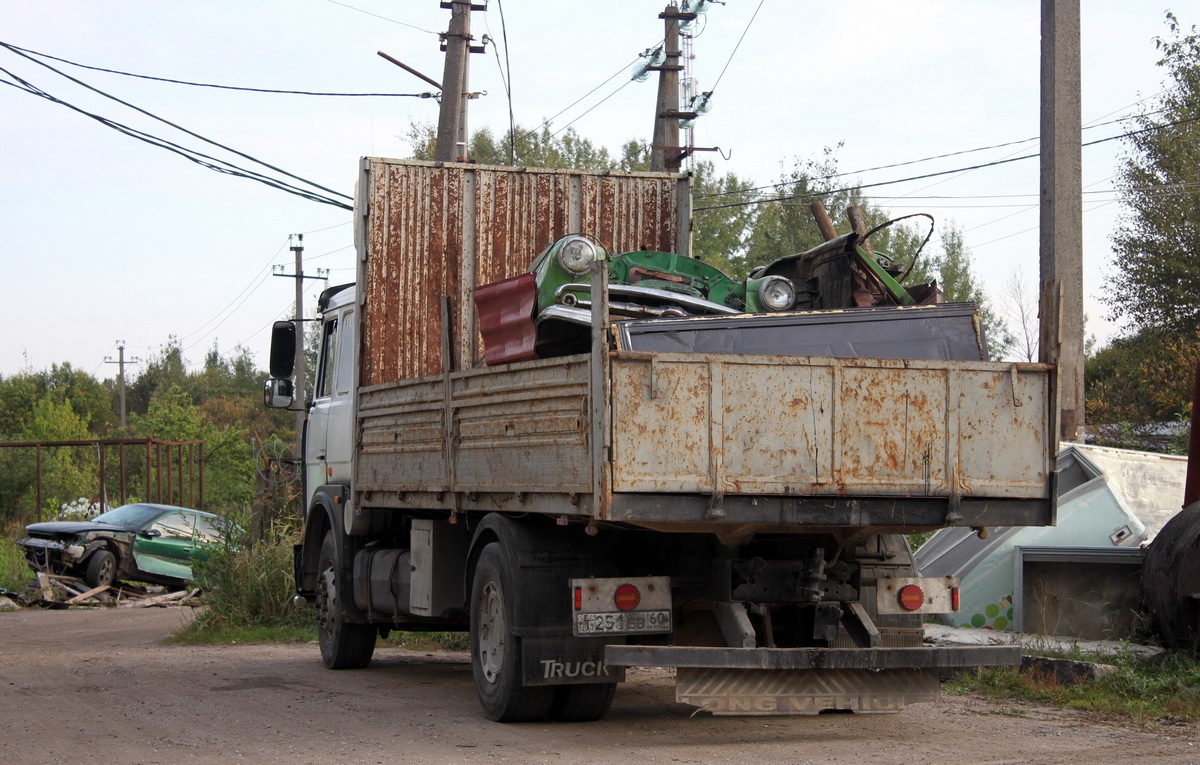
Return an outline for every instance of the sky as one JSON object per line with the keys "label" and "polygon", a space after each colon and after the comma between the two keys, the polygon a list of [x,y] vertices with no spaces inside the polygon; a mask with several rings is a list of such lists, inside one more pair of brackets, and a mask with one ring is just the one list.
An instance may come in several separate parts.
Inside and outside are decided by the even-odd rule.
{"label": "sky", "polygon": [[[277,177],[249,157],[351,197],[361,156],[410,157],[406,136],[412,124],[437,123],[435,98],[279,95],[187,86],[98,72],[0,47],[0,265],[14,331],[0,333],[0,376],[66,363],[101,378],[115,378],[121,341],[132,378],[174,338],[194,367],[214,348],[225,355],[242,346],[265,368],[271,322],[291,316],[295,281],[273,273],[293,274],[292,235],[304,233],[305,274],[327,268],[330,285],[354,280],[351,212],[205,167],[118,132],[83,114],[11,86],[17,77],[70,105],[195,150]],[[698,121],[692,140],[719,169],[767,185],[783,171],[832,147],[841,170],[864,183],[890,181],[1036,153],[1039,128],[1040,3],[1033,0],[729,0],[706,13],[693,44],[692,72],[701,90],[713,90],[712,111]],[[439,81],[443,65],[438,36],[451,15],[434,0],[213,0],[201,4],[152,0],[0,0],[0,42],[81,64],[168,79],[253,88],[321,92],[422,94],[432,87],[376,55],[385,52]],[[519,126],[574,130],[615,152],[626,140],[651,138],[656,87],[628,77],[637,55],[663,38],[662,0],[614,0],[598,3],[495,1],[472,15],[472,33],[496,39],[470,61],[470,90],[487,93],[470,102],[469,125],[503,134],[510,120],[503,69],[510,69],[512,115]],[[1038,161],[1030,160],[870,189],[869,199],[899,215],[923,211],[962,229],[980,281],[995,303],[1018,270],[1032,291],[1038,272]],[[1084,0],[1082,10],[1082,106],[1085,141],[1120,134],[1130,123],[1105,124],[1142,110],[1165,85],[1153,38],[1166,33],[1164,5],[1124,0]],[[1112,268],[1111,236],[1121,211],[1112,188],[1122,141],[1083,148],[1085,301],[1087,332],[1103,343],[1120,333],[1099,301]],[[234,155],[83,87],[40,63],[246,156]],[[1005,146],[883,170],[872,168],[998,145]],[[306,281],[308,312],[325,281]],[[1176,7],[1185,28],[1200,22],[1200,14]]]}

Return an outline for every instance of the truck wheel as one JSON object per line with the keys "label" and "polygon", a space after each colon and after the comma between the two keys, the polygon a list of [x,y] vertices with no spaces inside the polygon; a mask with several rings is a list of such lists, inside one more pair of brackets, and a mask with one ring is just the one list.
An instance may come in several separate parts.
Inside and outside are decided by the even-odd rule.
{"label": "truck wheel", "polygon": [[470,605],[470,632],[473,672],[479,699],[487,717],[497,722],[519,722],[545,719],[549,714],[556,690],[550,686],[527,686],[522,683],[521,639],[512,634],[508,599],[512,592],[511,577],[499,544],[493,543],[485,547],[478,561],[473,582]]}
{"label": "truck wheel", "polygon": [[333,532],[329,530],[323,538],[320,555],[320,573],[316,596],[318,639],[324,664],[330,669],[356,669],[368,666],[375,647],[377,631],[373,625],[349,623],[345,621],[338,589],[337,545]]}
{"label": "truck wheel", "polygon": [[551,716],[554,720],[564,722],[588,722],[598,720],[605,716],[613,703],[617,687],[615,683],[603,683],[599,684],[584,684],[557,686]]}
{"label": "truck wheel", "polygon": [[88,562],[85,576],[85,580],[90,587],[94,588],[112,585],[116,578],[117,562],[114,554],[106,549],[100,549],[93,553]]}

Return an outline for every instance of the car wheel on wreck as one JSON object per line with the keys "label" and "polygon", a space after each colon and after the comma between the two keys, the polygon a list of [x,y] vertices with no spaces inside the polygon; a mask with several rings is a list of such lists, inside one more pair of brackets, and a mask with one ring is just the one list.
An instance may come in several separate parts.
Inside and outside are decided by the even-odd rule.
{"label": "car wheel on wreck", "polygon": [[85,581],[93,588],[103,587],[111,585],[116,580],[117,564],[116,556],[110,551],[103,548],[93,553],[88,562],[85,575]]}

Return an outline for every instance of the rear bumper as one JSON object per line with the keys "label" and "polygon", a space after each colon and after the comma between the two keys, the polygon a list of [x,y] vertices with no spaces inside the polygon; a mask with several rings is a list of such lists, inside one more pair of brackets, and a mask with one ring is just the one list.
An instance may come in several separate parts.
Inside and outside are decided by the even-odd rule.
{"label": "rear bumper", "polygon": [[610,645],[605,647],[605,663],[614,666],[635,666],[746,669],[799,670],[835,670],[944,669],[989,666],[1013,666],[1021,664],[1021,649],[1017,646],[975,646],[922,648],[799,648],[793,649],[688,647],[621,645]]}

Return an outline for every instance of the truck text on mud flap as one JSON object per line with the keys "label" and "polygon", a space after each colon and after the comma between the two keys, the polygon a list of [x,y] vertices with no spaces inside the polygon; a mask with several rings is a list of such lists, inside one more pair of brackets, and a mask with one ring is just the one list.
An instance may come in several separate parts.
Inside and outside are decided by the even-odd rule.
{"label": "truck text on mud flap", "polygon": [[[598,173],[370,159],[363,159],[356,212],[357,284],[328,289],[319,300],[322,348],[304,441],[306,525],[296,556],[296,590],[316,608],[322,657],[332,669],[367,666],[378,635],[391,630],[469,630],[474,678],[484,711],[491,720],[593,720],[605,715],[628,666],[675,667],[677,700],[719,714],[812,714],[823,710],[892,711],[936,697],[942,668],[1017,663],[1017,648],[923,648],[923,615],[957,609],[957,581],[916,577],[905,534],[948,526],[1047,525],[1054,522],[1056,432],[1053,367],[985,361],[973,307],[896,300],[849,234],[740,284],[727,284],[687,259],[690,189],[687,175]],[[286,321],[275,329],[267,403],[288,407],[295,331]],[[535,272],[550,257],[570,272],[553,286]],[[764,313],[789,298],[791,309]]]}

